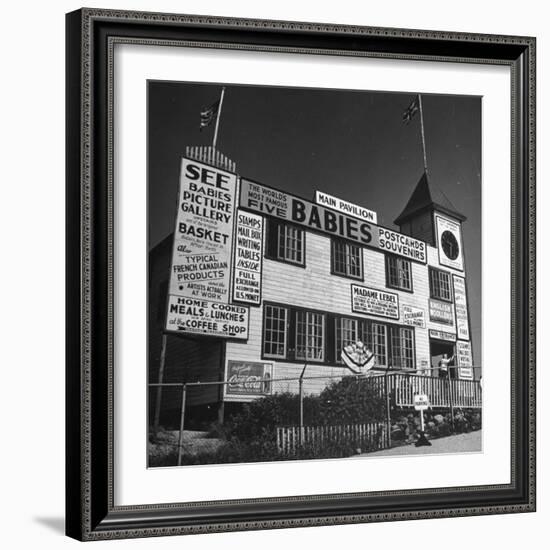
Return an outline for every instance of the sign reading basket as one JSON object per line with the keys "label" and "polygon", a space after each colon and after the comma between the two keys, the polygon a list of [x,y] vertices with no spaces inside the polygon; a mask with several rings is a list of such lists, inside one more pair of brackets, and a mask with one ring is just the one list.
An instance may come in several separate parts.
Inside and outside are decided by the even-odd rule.
{"label": "sign reading basket", "polygon": [[248,309],[229,304],[234,220],[237,185],[237,175],[184,157],[181,164],[180,184],[170,272],[166,326],[166,330],[233,338],[247,338],[248,328]]}
{"label": "sign reading basket", "polygon": [[387,292],[358,285],[351,284],[352,302],[352,311],[359,313],[395,319],[399,319],[399,309],[398,294]]}

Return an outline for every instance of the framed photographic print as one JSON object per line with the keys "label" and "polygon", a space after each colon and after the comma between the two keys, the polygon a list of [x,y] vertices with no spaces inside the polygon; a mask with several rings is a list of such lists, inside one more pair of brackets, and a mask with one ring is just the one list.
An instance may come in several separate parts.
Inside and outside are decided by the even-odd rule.
{"label": "framed photographic print", "polygon": [[67,14],[67,535],[86,540],[533,511],[535,507],[535,42],[532,38],[86,9]]}

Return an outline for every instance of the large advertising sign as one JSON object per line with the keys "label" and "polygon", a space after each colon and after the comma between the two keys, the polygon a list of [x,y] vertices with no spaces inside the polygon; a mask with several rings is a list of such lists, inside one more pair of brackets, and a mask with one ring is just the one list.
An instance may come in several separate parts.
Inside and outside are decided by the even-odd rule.
{"label": "large advertising sign", "polygon": [[233,300],[238,302],[259,305],[261,300],[262,257],[263,245],[263,217],[239,210],[237,210],[237,219],[235,241],[234,274],[233,283]]}
{"label": "large advertising sign", "polygon": [[226,378],[229,382],[226,386],[225,395],[231,395],[257,397],[271,394],[272,388],[272,365],[266,363],[243,361],[233,361],[229,360],[227,366]]}
{"label": "large advertising sign", "polygon": [[471,342],[457,341],[456,346],[456,354],[457,358],[458,374],[461,379],[473,379],[473,362],[472,357]]}
{"label": "large advertising sign", "polygon": [[320,191],[316,191],[315,196],[315,201],[316,203],[338,211],[344,213],[351,215],[362,220],[376,224],[377,222],[377,214],[375,212],[363,207],[338,198]]}
{"label": "large advertising sign", "polygon": [[217,306],[229,305],[234,218],[237,187],[237,175],[184,157],[181,166],[179,193],[170,272],[166,331],[181,331],[229,337],[243,338],[243,326],[248,324],[248,312],[237,312],[244,318],[240,321],[222,319],[224,310]]}
{"label": "large advertising sign", "polygon": [[460,224],[446,218],[436,216],[437,239],[439,255],[439,264],[463,271],[463,253],[462,249]]}
{"label": "large advertising sign", "polygon": [[353,284],[351,285],[352,299],[352,311],[358,313],[383,317],[395,319],[399,319],[399,303],[397,294]]}
{"label": "large advertising sign", "polygon": [[403,304],[401,307],[401,321],[403,324],[421,328],[425,328],[425,310],[421,308]]}
{"label": "large advertising sign", "polygon": [[455,275],[453,275],[453,281],[455,301],[455,308],[457,331],[458,338],[466,340],[470,340],[469,325],[465,279]]}
{"label": "large advertising sign", "polygon": [[166,330],[175,332],[196,334],[248,340],[249,309],[242,306],[209,301],[198,298],[189,298],[170,295],[168,303]]}
{"label": "large advertising sign", "polygon": [[437,300],[429,299],[429,313],[430,321],[448,325],[454,325],[454,317],[453,313],[452,304],[446,302],[442,302]]}
{"label": "large advertising sign", "polygon": [[417,262],[426,263],[427,259],[426,243],[416,239],[376,225],[351,215],[339,212],[294,196],[245,179],[241,179],[239,205],[246,210],[288,221],[314,231],[346,239],[362,246],[390,252]]}

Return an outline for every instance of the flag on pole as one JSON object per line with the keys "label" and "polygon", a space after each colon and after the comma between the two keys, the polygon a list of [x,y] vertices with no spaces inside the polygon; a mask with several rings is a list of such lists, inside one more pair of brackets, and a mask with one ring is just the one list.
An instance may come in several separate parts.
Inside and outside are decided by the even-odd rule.
{"label": "flag on pole", "polygon": [[200,132],[204,128],[208,127],[217,117],[220,105],[220,99],[211,105],[202,109],[200,113]]}
{"label": "flag on pole", "polygon": [[418,94],[413,101],[410,104],[403,114],[402,119],[405,124],[408,124],[419,110],[419,107]]}

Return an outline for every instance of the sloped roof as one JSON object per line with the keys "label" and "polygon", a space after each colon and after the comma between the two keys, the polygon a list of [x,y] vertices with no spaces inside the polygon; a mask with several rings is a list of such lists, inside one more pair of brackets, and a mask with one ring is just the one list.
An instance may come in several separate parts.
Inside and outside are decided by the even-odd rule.
{"label": "sloped roof", "polygon": [[432,182],[425,171],[424,171],[411,196],[404,209],[394,222],[396,225],[400,225],[416,214],[429,208],[433,208],[452,216],[462,221],[466,220],[465,216],[459,213],[451,202],[439,187]]}

